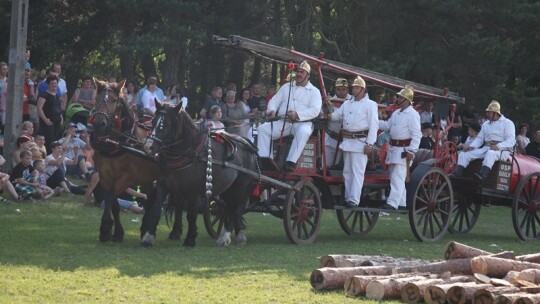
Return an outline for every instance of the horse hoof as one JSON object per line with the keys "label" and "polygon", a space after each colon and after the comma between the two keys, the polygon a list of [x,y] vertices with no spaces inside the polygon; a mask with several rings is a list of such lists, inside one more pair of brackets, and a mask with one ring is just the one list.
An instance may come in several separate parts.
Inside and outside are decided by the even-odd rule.
{"label": "horse hoof", "polygon": [[153,247],[153,246],[155,242],[155,236],[151,234],[148,232],[147,231],[142,239],[141,238],[140,244],[141,246],[146,248]]}
{"label": "horse hoof", "polygon": [[231,239],[230,237],[231,233],[229,232],[223,232],[216,242],[217,246],[222,247],[228,247],[231,243]]}
{"label": "horse hoof", "polygon": [[179,240],[181,239],[181,235],[179,234],[174,233],[170,233],[168,237],[169,240]]}
{"label": "horse hoof", "polygon": [[99,236],[99,241],[104,243],[107,242],[111,241],[112,237],[112,235],[111,234],[107,234],[101,233]]}
{"label": "horse hoof", "polygon": [[241,246],[243,246],[247,244],[247,238],[244,231],[240,231],[236,237],[235,241],[236,245]]}
{"label": "horse hoof", "polygon": [[190,240],[186,239],[183,244],[183,247],[194,248],[196,245],[196,241],[194,240]]}

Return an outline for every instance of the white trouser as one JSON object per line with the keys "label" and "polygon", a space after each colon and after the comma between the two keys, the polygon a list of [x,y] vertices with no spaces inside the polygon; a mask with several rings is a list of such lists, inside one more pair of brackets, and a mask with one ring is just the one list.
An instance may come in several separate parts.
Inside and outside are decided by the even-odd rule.
{"label": "white trouser", "polygon": [[[336,149],[336,141],[334,140],[328,140],[329,136],[326,136],[325,144],[326,166],[329,167],[339,164],[340,160],[341,160],[342,152],[340,149]],[[334,161],[334,156],[335,158],[335,164]],[[337,152],[337,156],[335,156],[336,154]]]}
{"label": "white trouser", "polygon": [[353,202],[358,205],[360,200],[361,193],[364,181],[364,176],[367,163],[368,159],[364,153],[358,152],[353,152],[343,151],[344,163],[343,173],[345,189],[345,201],[349,201]]}
{"label": "white trouser", "polygon": [[[294,123],[286,122],[284,127],[283,136],[293,135],[294,136],[289,153],[286,160],[296,163],[302,152],[313,130],[313,126],[311,122],[296,122]],[[274,122],[268,122],[263,124],[258,127],[258,135],[257,144],[259,151],[259,157],[268,157],[273,158],[273,151],[270,150],[271,140],[280,138],[282,128],[284,121],[276,121]]]}
{"label": "white trouser", "polygon": [[510,151],[503,151],[489,150],[489,147],[482,147],[484,148],[475,149],[470,151],[464,152],[459,153],[458,158],[458,164],[466,168],[472,160],[479,159],[483,159],[482,165],[490,168],[491,169],[494,163],[499,160],[507,160],[510,154]]}
{"label": "white trouser", "polygon": [[407,168],[406,164],[389,164],[390,185],[391,189],[387,201],[387,203],[395,208],[399,206],[406,207],[406,190],[405,181],[407,172]]}

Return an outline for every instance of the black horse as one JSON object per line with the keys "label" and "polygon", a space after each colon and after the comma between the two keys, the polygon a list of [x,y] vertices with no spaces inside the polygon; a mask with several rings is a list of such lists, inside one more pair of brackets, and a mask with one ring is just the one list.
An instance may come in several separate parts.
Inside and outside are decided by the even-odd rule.
{"label": "black horse", "polygon": [[[88,122],[92,124],[91,139],[91,144],[95,151],[94,158],[94,163],[100,179],[100,184],[105,190],[105,203],[103,215],[101,221],[99,240],[103,242],[111,241],[118,242],[123,241],[124,231],[120,221],[120,210],[117,199],[118,195],[134,185],[140,185],[143,192],[148,194],[148,202],[152,202],[155,198],[153,183],[158,178],[158,164],[142,152],[142,139],[136,139],[137,116],[120,94],[124,81],[117,84],[94,80],[98,93],[99,99]],[[175,221],[168,239],[179,239],[182,233],[181,214],[181,207],[176,204],[169,204],[175,214]],[[148,230],[148,217],[144,215],[141,226],[141,238]],[[153,231],[155,235],[155,226]]]}
{"label": "black horse", "polygon": [[[172,107],[166,107],[156,103],[157,110],[153,122],[153,130],[150,137],[153,142],[152,149],[157,156],[160,167],[160,173],[158,181],[157,201],[159,202],[164,194],[169,192],[186,199],[185,206],[189,226],[183,246],[192,247],[196,245],[197,228],[196,229],[197,207],[199,199],[207,195],[219,195],[219,199],[225,202],[226,212],[224,230],[216,242],[219,246],[228,246],[231,242],[231,231],[236,230],[236,244],[245,244],[247,241],[243,216],[245,206],[249,197],[253,177],[246,171],[257,172],[258,168],[257,159],[257,149],[248,141],[240,137],[223,132],[209,133],[204,126],[199,129],[188,114],[180,106]],[[160,206],[156,204],[151,212],[156,219],[159,212]],[[230,168],[237,165],[241,170]],[[211,194],[207,193],[211,187]],[[153,221],[156,226],[158,221]]]}

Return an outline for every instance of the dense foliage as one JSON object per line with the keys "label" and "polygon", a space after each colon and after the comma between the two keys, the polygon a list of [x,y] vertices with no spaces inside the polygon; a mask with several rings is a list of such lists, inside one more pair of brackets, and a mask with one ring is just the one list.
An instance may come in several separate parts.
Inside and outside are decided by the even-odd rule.
{"label": "dense foliage", "polygon": [[[482,111],[492,98],[502,102],[504,113],[515,121],[532,123],[539,120],[540,46],[540,2],[529,0],[482,0],[476,1],[454,0],[443,1],[423,0],[406,1],[392,0],[306,0],[256,0],[250,1],[228,0],[150,0],[86,0],[32,0],[30,4],[28,46],[32,51],[32,65],[43,70],[54,61],[62,61],[69,86],[73,88],[84,73],[104,78],[112,75],[135,80],[141,85],[146,74],[158,73],[163,85],[179,82],[186,88],[186,94],[193,100],[198,100],[215,85],[223,85],[229,80],[235,80],[241,88],[252,81],[275,82],[277,70],[269,62],[256,60],[243,54],[231,53],[212,45],[211,38],[213,34],[224,36],[235,34],[313,54],[325,52],[327,58],[437,87],[447,87],[467,98],[467,104]],[[7,61],[11,1],[0,0],[0,61]]]}

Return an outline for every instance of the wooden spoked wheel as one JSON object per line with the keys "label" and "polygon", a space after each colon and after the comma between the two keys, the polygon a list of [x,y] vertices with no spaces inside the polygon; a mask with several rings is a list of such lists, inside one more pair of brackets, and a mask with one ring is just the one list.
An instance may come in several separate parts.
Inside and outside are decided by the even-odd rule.
{"label": "wooden spoked wheel", "polygon": [[453,202],[454,196],[449,177],[441,168],[431,167],[424,172],[414,173],[411,177],[411,185],[413,190],[412,197],[409,208],[409,222],[415,236],[418,240],[426,242],[433,242],[442,239],[445,235],[449,227],[453,208]]}
{"label": "wooden spoked wheel", "polygon": [[283,221],[286,234],[289,240],[295,244],[309,244],[314,241],[319,232],[322,213],[322,204],[318,188],[309,180],[302,180],[296,183],[295,187],[298,191],[289,190],[287,195],[283,216]]}
{"label": "wooden spoked wheel", "polygon": [[345,233],[349,235],[357,235],[362,236],[368,234],[372,230],[376,223],[379,217],[379,212],[357,211],[353,210],[341,209],[337,209],[336,212],[339,224]]}
{"label": "wooden spoked wheel", "polygon": [[210,199],[210,202],[207,204],[206,209],[203,213],[203,217],[205,228],[209,236],[214,239],[217,239],[222,232],[224,228],[225,220],[227,212],[226,211],[226,206],[224,202],[220,200]]}
{"label": "wooden spoked wheel", "polygon": [[448,174],[453,173],[457,165],[458,155],[457,151],[457,147],[454,143],[450,141],[446,141],[443,146],[439,148],[437,158],[440,160],[437,167],[441,168]]}
{"label": "wooden spoked wheel", "polygon": [[458,201],[454,203],[451,224],[448,230],[452,233],[463,234],[469,232],[475,225],[479,217],[480,212],[481,208],[481,203],[478,197],[468,197],[464,195],[456,200]]}
{"label": "wooden spoked wheel", "polygon": [[521,179],[515,190],[512,206],[512,215],[513,225],[516,233],[521,240],[527,241],[540,239],[540,173],[532,173]]}

